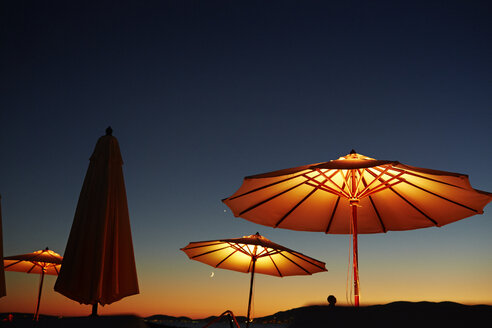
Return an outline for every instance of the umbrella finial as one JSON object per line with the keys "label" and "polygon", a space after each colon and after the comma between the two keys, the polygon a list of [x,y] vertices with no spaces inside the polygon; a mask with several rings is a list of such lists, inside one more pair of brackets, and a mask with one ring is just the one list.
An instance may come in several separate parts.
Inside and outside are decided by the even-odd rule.
{"label": "umbrella finial", "polygon": [[111,136],[113,131],[111,127],[112,126],[108,126],[106,130],[106,136]]}
{"label": "umbrella finial", "polygon": [[350,154],[356,154],[357,153],[353,148],[350,152]]}

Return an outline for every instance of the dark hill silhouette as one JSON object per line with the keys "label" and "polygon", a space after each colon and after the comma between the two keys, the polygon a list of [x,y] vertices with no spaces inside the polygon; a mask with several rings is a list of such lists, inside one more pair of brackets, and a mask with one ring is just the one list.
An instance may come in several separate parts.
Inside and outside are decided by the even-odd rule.
{"label": "dark hill silhouette", "polygon": [[[289,328],[341,327],[362,327],[366,326],[385,327],[434,327],[442,327],[446,326],[453,327],[459,325],[470,327],[487,322],[492,315],[492,306],[486,305],[466,305],[450,302],[406,302],[400,301],[381,305],[363,306],[359,308],[344,306],[312,305],[278,312],[272,315],[253,319],[255,323],[290,323]],[[205,324],[217,317],[213,316],[199,320]],[[245,318],[241,317],[237,321],[244,322]],[[172,327],[180,326],[176,320],[176,325]]]}
{"label": "dark hill silhouette", "polygon": [[[492,318],[492,305],[466,305],[450,302],[394,302],[383,305],[364,306],[359,308],[340,306],[317,305],[302,307],[278,312],[272,315],[254,319],[254,323],[290,323],[288,328],[345,327],[406,327],[418,328],[427,327],[481,327]],[[28,327],[39,328],[62,328],[66,327],[75,328],[104,328],[108,327],[131,328],[174,328],[186,326],[183,322],[198,322],[201,327],[215,318],[215,316],[197,320],[186,317],[176,317],[164,315],[156,315],[143,319],[133,316],[104,316],[94,319],[86,317],[58,318],[51,316],[41,316],[38,323],[32,322],[32,314],[13,313],[14,321],[10,323],[0,322],[0,326],[20,328]],[[3,312],[0,316],[0,321],[5,320],[8,314]],[[239,317],[238,322],[244,322],[246,317]]]}
{"label": "dark hill silhouette", "polygon": [[358,308],[348,307],[311,306],[299,308],[291,310],[293,319],[290,328],[313,327],[325,327],[329,326],[336,327],[358,327],[370,325],[374,325],[378,327],[439,327],[463,325],[465,327],[470,327],[481,324],[488,321],[492,314],[492,306],[482,305],[471,306],[450,302],[432,303],[434,302],[395,302],[384,305],[376,305]]}
{"label": "dark hill silhouette", "polygon": [[[193,319],[186,317],[176,317],[165,315],[153,315],[144,319],[149,327],[164,328],[181,328],[184,323],[197,323],[202,326],[218,318],[218,316],[210,316],[206,318],[200,319]],[[217,322],[221,323],[229,323],[229,317],[226,316]],[[246,316],[240,316],[235,318],[242,323],[246,321]]]}
{"label": "dark hill silhouette", "polygon": [[155,315],[148,317],[147,317],[144,319],[151,320],[180,320],[186,321],[190,321],[194,320],[190,318],[185,316],[176,317],[172,316],[159,314],[160,315]]}

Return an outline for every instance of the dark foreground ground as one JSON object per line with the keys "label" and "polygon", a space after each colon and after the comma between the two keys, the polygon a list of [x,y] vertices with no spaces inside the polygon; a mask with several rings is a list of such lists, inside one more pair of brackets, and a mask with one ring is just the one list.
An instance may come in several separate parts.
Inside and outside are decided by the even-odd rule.
{"label": "dark foreground ground", "polygon": [[326,306],[313,306],[300,308],[292,310],[293,319],[288,328],[313,327],[431,327],[437,328],[440,327],[488,327],[492,316],[492,306],[479,305],[475,306],[468,306],[460,304],[448,302],[437,303],[423,302],[414,303],[404,302],[389,303],[391,304],[362,307],[357,309],[350,307],[337,307],[333,308]]}
{"label": "dark foreground ground", "polygon": [[[280,312],[270,316],[256,319],[250,327],[287,327],[291,328],[314,327],[417,327],[490,327],[490,322],[492,318],[492,306],[484,305],[469,306],[450,302],[433,303],[429,302],[394,302],[394,303],[356,308],[346,307],[312,306],[298,308]],[[162,322],[145,319],[134,316],[106,316],[94,318],[85,317],[81,318],[69,318],[41,317],[39,323],[33,323],[31,315],[13,314],[13,320],[9,322],[7,314],[0,314],[0,326],[10,328],[104,328],[108,327],[123,328],[154,328],[177,327],[203,327],[211,318],[196,320],[177,318],[166,316],[167,320]],[[229,327],[228,324],[223,323],[211,327]]]}

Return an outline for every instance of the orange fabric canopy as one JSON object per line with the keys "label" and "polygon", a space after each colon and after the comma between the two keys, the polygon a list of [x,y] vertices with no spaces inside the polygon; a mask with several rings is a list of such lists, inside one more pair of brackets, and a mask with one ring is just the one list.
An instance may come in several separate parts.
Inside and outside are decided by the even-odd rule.
{"label": "orange fabric canopy", "polygon": [[239,238],[196,242],[192,242],[181,250],[185,252],[190,259],[196,260],[214,267],[246,273],[251,272],[253,259],[256,259],[255,272],[279,277],[297,275],[308,275],[319,272],[326,271],[325,263],[314,259],[275,243],[260,235],[256,234]]}
{"label": "orange fabric canopy", "polygon": [[4,259],[4,266],[6,271],[12,271],[30,273],[40,274],[42,273],[50,275],[58,275],[62,263],[63,257],[54,251],[47,249],[36,251],[32,253],[18,255],[6,257]]}
{"label": "orange fabric canopy", "polygon": [[11,271],[40,274],[40,281],[36,308],[34,316],[34,320],[39,320],[39,310],[43,283],[45,274],[52,275],[58,275],[63,259],[59,254],[46,248],[47,249],[36,251],[31,253],[5,257],[4,261],[5,271]]}
{"label": "orange fabric canopy", "polygon": [[111,131],[108,127],[107,134],[99,139],[92,155],[79,198],[70,234],[65,251],[63,265],[54,289],[69,298],[84,304],[109,304],[119,300],[124,297],[139,293],[129,217],[122,167],[123,163],[117,139],[111,135]]}
{"label": "orange fabric canopy", "polygon": [[[396,161],[376,160],[354,152],[336,160],[246,177],[242,185],[234,194],[223,201],[233,212],[236,217],[241,217],[253,222],[268,226],[305,231],[319,231],[336,234],[351,234],[350,219],[350,203],[356,201],[358,208],[358,233],[376,233],[394,230],[407,230],[444,225],[477,214],[483,213],[483,209],[492,199],[492,194],[471,188],[467,175],[421,168],[402,164]],[[352,171],[354,175],[355,189],[352,184]]]}

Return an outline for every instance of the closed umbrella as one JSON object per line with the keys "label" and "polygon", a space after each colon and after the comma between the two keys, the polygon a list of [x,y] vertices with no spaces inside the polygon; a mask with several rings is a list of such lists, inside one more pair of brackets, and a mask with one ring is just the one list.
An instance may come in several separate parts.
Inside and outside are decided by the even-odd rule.
{"label": "closed umbrella", "polygon": [[181,249],[187,254],[190,259],[199,261],[214,267],[247,273],[251,273],[250,287],[247,316],[247,325],[249,327],[253,285],[255,272],[280,277],[298,275],[310,275],[318,272],[327,271],[325,267],[325,263],[314,259],[275,243],[257,233],[254,235],[246,236],[239,238],[214,240],[210,241],[191,242],[185,247]]}
{"label": "closed umbrella", "polygon": [[11,271],[40,274],[40,282],[36,309],[34,317],[36,321],[39,319],[39,309],[44,278],[44,274],[53,275],[58,275],[60,270],[61,265],[63,258],[58,254],[47,248],[46,249],[37,251],[31,253],[5,257],[3,263],[6,271]]}
{"label": "closed umbrella", "polygon": [[105,136],[99,138],[92,155],[79,198],[72,226],[64,254],[64,262],[59,276],[55,284],[55,290],[71,299],[83,304],[93,304],[93,315],[97,315],[97,304],[106,305],[117,301],[125,297],[139,293],[126,194],[122,168],[123,163],[117,139],[112,136],[112,129],[108,128]]}
{"label": "closed umbrella", "polygon": [[435,226],[439,227],[473,215],[483,213],[483,209],[492,199],[492,194],[472,188],[466,175],[411,166],[388,160],[378,160],[359,154],[352,150],[351,153],[336,160],[287,169],[246,177],[241,186],[235,193],[222,201],[233,211],[234,215],[267,226],[305,231],[318,231],[334,234],[353,234],[353,261],[355,306],[359,305],[358,255],[357,234],[386,232],[392,230],[408,230]]}

